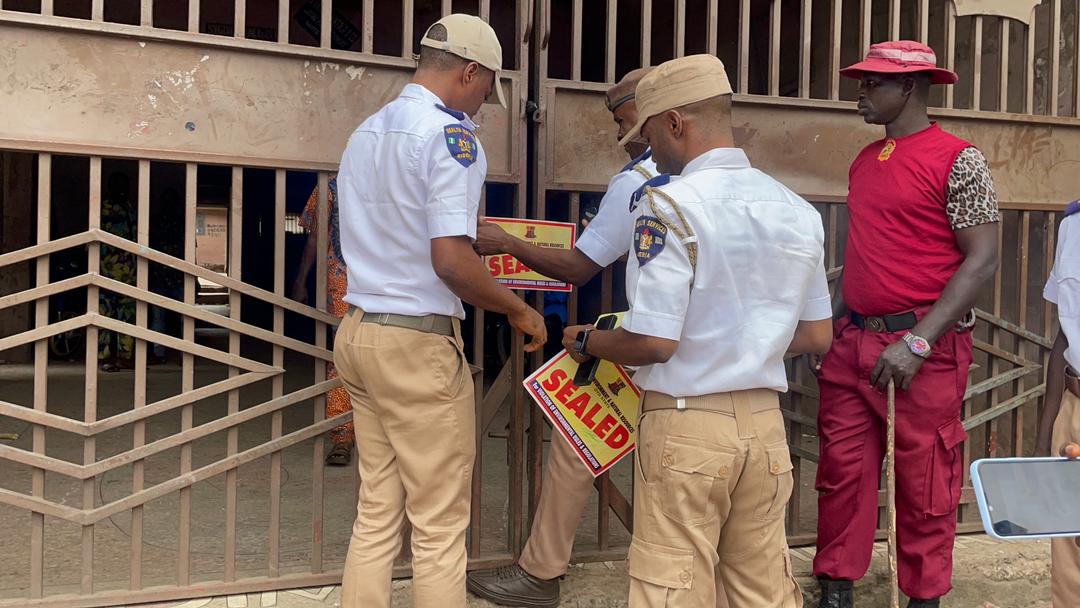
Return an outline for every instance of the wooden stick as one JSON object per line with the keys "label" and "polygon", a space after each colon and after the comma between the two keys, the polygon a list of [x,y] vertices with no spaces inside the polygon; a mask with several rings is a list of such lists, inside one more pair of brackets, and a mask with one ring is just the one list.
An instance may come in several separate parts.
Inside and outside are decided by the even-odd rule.
{"label": "wooden stick", "polygon": [[897,562],[895,472],[895,383],[890,379],[887,391],[887,434],[886,467],[886,480],[888,540],[888,553],[890,580],[891,608],[899,608],[899,595]]}

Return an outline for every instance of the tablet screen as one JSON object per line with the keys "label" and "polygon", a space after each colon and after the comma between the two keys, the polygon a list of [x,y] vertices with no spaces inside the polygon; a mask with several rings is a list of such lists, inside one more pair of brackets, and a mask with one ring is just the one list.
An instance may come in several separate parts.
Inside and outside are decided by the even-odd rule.
{"label": "tablet screen", "polygon": [[979,473],[993,529],[1000,535],[1016,537],[1051,534],[1080,534],[1080,461],[998,461],[988,460],[979,465]]}

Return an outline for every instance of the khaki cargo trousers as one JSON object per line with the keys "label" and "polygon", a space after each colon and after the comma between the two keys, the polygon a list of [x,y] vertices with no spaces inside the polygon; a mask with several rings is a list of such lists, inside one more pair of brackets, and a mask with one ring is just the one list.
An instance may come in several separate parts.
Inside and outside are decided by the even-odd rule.
{"label": "khaki cargo trousers", "polygon": [[784,517],[793,486],[792,467],[776,391],[754,390],[687,398],[685,410],[661,409],[674,401],[673,397],[648,391],[643,400],[635,464],[634,533],[628,559],[631,578],[629,608],[711,608],[721,603],[717,593],[725,595],[727,604],[738,608],[801,608],[802,594],[793,576],[786,539]]}
{"label": "khaki cargo trousers", "polygon": [[334,361],[352,402],[361,482],[356,518],[346,560],[342,589],[342,608],[390,608],[392,565],[401,548],[405,516],[412,526],[413,605],[417,608],[463,608],[466,604],[465,578],[467,561],[465,536],[470,516],[471,482],[475,453],[475,407],[473,381],[463,351],[459,324],[454,320],[454,337],[371,323],[360,323],[361,312],[353,308],[340,325],[334,345]]}
{"label": "khaki cargo trousers", "polygon": [[[1054,538],[1051,543],[1052,555],[1052,567],[1051,571],[1053,608],[1070,608],[1080,605],[1080,547],[1076,544],[1080,538]],[[1069,391],[1065,391],[1058,415],[1055,420],[1052,436],[1051,455],[1058,455],[1063,447],[1071,442],[1080,442],[1080,398]]]}

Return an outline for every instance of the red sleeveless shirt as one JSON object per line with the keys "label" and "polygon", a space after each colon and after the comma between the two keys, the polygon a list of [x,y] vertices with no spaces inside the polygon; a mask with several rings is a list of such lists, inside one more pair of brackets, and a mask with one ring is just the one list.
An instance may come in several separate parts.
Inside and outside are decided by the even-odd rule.
{"label": "red sleeveless shirt", "polygon": [[949,177],[958,154],[972,144],[945,132],[935,123],[928,129],[902,138],[881,140],[867,146],[857,157],[850,168],[848,204],[849,219],[843,283],[844,300],[850,309],[866,315],[880,315],[900,313],[935,303],[963,259],[946,211]]}

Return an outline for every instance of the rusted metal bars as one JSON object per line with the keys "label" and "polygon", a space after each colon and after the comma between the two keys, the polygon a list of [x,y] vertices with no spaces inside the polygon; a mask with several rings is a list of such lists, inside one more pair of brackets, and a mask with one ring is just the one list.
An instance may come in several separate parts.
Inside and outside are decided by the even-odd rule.
{"label": "rusted metal bars", "polygon": [[983,37],[984,17],[980,15],[974,17],[974,35],[973,80],[972,107],[971,109],[977,111],[981,110],[981,101],[983,53]]}
{"label": "rusted metal bars", "polygon": [[[137,219],[136,238],[139,246],[149,248],[150,212],[150,161],[141,159],[138,164]],[[137,590],[142,588],[142,556],[144,525],[144,506],[140,505],[131,510],[131,572],[130,589]],[[147,340],[135,339],[135,374],[133,408],[137,410],[147,405]],[[145,258],[139,256],[136,266],[136,288],[144,292],[149,292],[149,265]],[[143,490],[145,479],[145,463],[141,459],[133,462],[132,495]],[[146,444],[146,420],[139,420],[133,426],[133,449],[138,449]],[[147,304],[141,300],[136,300],[136,327],[146,328],[148,320]]]}
{"label": "rusted metal bars", "polygon": [[741,94],[749,94],[749,72],[750,60],[749,56],[750,42],[750,0],[741,0],[740,5],[740,10],[739,25],[740,29],[739,38],[739,88],[738,92]]}
{"label": "rusted metal bars", "polygon": [[674,24],[675,28],[674,37],[674,57],[684,57],[686,50],[686,21],[687,17],[686,0],[675,0],[674,7]]}
{"label": "rusted metal bars", "polygon": [[140,25],[143,27],[153,27],[153,0],[140,0]]}
{"label": "rusted metal bars", "polygon": [[287,44],[290,42],[289,30],[290,20],[290,3],[285,0],[278,0],[277,29],[277,42]]}
{"label": "rusted metal bars", "polygon": [[[281,507],[282,451],[276,451],[270,455],[269,523],[268,542],[268,572],[271,577],[280,576]],[[287,175],[285,170],[279,169],[275,171],[274,208],[274,294],[284,298],[285,282],[285,243],[286,185]],[[281,410],[276,410],[271,417],[271,441],[281,439],[283,428],[283,416]],[[276,305],[273,310],[273,332],[278,335],[284,335],[284,310]],[[284,393],[284,374],[276,374],[271,382],[272,399],[279,399]],[[272,366],[279,368],[284,368],[284,350],[279,344],[273,347]]]}
{"label": "rusted metal bars", "polygon": [[[178,584],[183,586],[190,584],[191,515],[192,495],[190,486],[179,491],[180,500],[177,561]],[[198,165],[189,162],[185,168],[185,199],[184,260],[190,264],[195,264],[195,236],[197,220],[197,181]],[[186,352],[182,356],[181,379],[181,391],[185,394],[194,390],[194,356]],[[194,306],[197,285],[196,278],[185,272],[184,285],[184,303],[189,306]],[[186,443],[180,447],[180,476],[192,471],[192,444]],[[194,405],[188,404],[181,409],[181,433],[193,428]],[[182,336],[184,342],[194,343],[194,320],[186,315],[183,319]]]}
{"label": "rusted metal bars", "polygon": [[[945,68],[951,70],[955,70],[956,42],[956,16],[954,3],[950,1],[946,1],[944,6],[945,16],[945,31],[944,44],[946,56],[945,61]],[[955,87],[948,85],[945,89],[945,108],[952,108],[954,104]]]}
{"label": "rusted metal bars", "polygon": [[[414,0],[403,0],[402,5],[402,57],[410,59],[413,53],[414,25]],[[482,18],[485,9],[481,8]],[[365,32],[366,30],[366,22],[365,24]]]}
{"label": "rusted metal bars", "polygon": [[1009,98],[1009,74],[1010,52],[1010,20],[1006,18],[1000,18],[1000,43],[999,88],[998,112],[1008,112]]}
{"label": "rusted metal bars", "polygon": [[[97,417],[98,383],[98,344],[99,332],[96,326],[89,326],[86,331],[85,359],[84,422],[95,422]],[[91,157],[89,174],[88,229],[101,229],[101,202],[102,161],[101,157]],[[83,594],[93,594],[94,542],[94,525],[83,525],[81,536],[82,559],[80,589]],[[89,273],[99,273],[101,268],[101,246],[95,242],[88,245],[87,269]],[[95,489],[95,478],[89,478],[82,483],[82,506],[84,510],[94,509]],[[83,465],[90,465],[96,461],[96,438],[86,437],[83,443]],[[87,312],[99,311],[99,289],[90,285],[87,289]]]}
{"label": "rusted metal bars", "polygon": [[41,0],[41,14],[45,16],[49,16],[53,15],[54,11],[54,0]]}
{"label": "rusted metal bars", "polygon": [[[314,437],[313,446],[312,479],[312,528],[311,573],[321,573],[323,568],[323,549],[324,463],[324,433]],[[327,172],[318,172],[317,230],[316,249],[318,259],[325,260],[329,247],[329,180]],[[324,261],[316,264],[316,283],[315,308],[321,311],[327,311],[327,266]],[[326,393],[320,393],[313,401],[313,424],[318,424],[325,419],[327,398]],[[320,348],[327,348],[327,324],[321,321],[315,321],[315,345]],[[313,383],[319,383],[326,379],[327,368],[325,360],[315,359]]]}
{"label": "rusted metal bars", "polygon": [[800,10],[801,24],[800,68],[799,77],[799,96],[807,100],[810,96],[811,72],[812,46],[812,38],[811,34],[813,11],[813,0],[801,0]]}
{"label": "rusted metal bars", "polygon": [[[234,0],[234,38],[243,39],[246,37],[246,0]],[[323,5],[328,5],[330,2],[323,2]]]}
{"label": "rusted metal bars", "polygon": [[780,78],[780,54],[781,46],[780,41],[782,22],[782,5],[781,0],[771,0],[769,36],[769,81],[768,94],[774,97],[779,96]]}
{"label": "rusted metal bars", "polygon": [[707,53],[711,55],[716,55],[718,50],[718,0],[708,0],[706,19],[707,19]]}
{"label": "rusted metal bars", "polygon": [[[37,228],[37,244],[46,244],[50,239],[52,154],[42,153],[38,155]],[[43,597],[44,561],[44,514],[31,511],[30,548],[30,597],[35,599]],[[45,339],[34,343],[34,411],[47,412],[49,341]],[[50,257],[46,255],[38,258],[36,264],[35,285],[42,286],[50,283]],[[32,449],[35,454],[45,455],[46,427],[37,424],[32,427]],[[35,302],[35,328],[48,326],[49,300],[44,298]],[[31,492],[34,497],[44,498],[45,469],[35,468],[32,473]]]}
{"label": "rusted metal bars", "polygon": [[860,47],[862,55],[869,49],[872,39],[872,12],[873,0],[860,0]]}
{"label": "rusted metal bars", "polygon": [[[374,21],[374,0],[363,0],[362,11],[362,44],[361,49],[363,53],[373,53]],[[404,18],[411,22],[413,15],[408,13]],[[408,45],[403,44],[403,47]]]}
{"label": "rusted metal bars", "polygon": [[490,21],[490,6],[491,0],[480,0],[479,7],[479,16],[482,20],[486,21]]}
{"label": "rusted metal bars", "polygon": [[841,77],[839,73],[840,68],[842,41],[843,0],[830,0],[831,5],[830,26],[829,82],[830,100],[840,100],[840,83]]}
{"label": "rusted metal bars", "polygon": [[[321,13],[320,18],[320,47],[324,49],[330,49],[332,46],[332,37],[333,25],[332,14],[333,4],[332,0],[322,0],[320,4]],[[279,0],[279,2],[285,2],[288,0]],[[236,0],[242,2],[246,0]]]}
{"label": "rusted metal bars", "polygon": [[605,57],[605,80],[609,83],[614,83],[616,79],[617,29],[617,20],[618,0],[607,0],[607,5],[605,42],[606,46]]}
{"label": "rusted metal bars", "polygon": [[641,67],[651,66],[652,18],[652,0],[641,0],[641,54],[640,63]]}
{"label": "rusted metal bars", "polygon": [[901,6],[899,0],[889,0],[889,19],[888,23],[890,40],[900,40],[901,22]]}
{"label": "rusted metal bars", "polygon": [[572,33],[571,71],[573,80],[578,81],[582,80],[582,45],[583,25],[582,21],[583,15],[583,0],[573,0],[572,13],[572,21],[571,25]]}
{"label": "rusted metal bars", "polygon": [[1052,29],[1049,35],[1051,60],[1050,71],[1050,89],[1047,96],[1050,116],[1058,116],[1059,112],[1060,68],[1060,54],[1061,46],[1059,42],[1062,32],[1062,0],[1050,0],[1053,6]]}
{"label": "rusted metal bars", "polygon": [[925,44],[929,44],[929,15],[930,13],[929,0],[919,0],[918,11],[918,29],[919,41]]}
{"label": "rusted metal bars", "polygon": [[200,0],[188,0],[188,31],[191,33],[200,33],[200,8],[201,4]]}
{"label": "rusted metal bars", "polygon": [[104,0],[92,0],[91,5],[91,20],[93,21],[100,22],[104,20]]}
{"label": "rusted metal bars", "polygon": [[[241,274],[243,239],[243,192],[244,178],[243,167],[233,166],[231,173],[230,203],[228,227],[228,261],[227,274],[237,280],[241,280]],[[236,562],[238,479],[238,470],[234,468],[226,471],[225,506],[225,528],[224,581],[233,582],[236,577]],[[231,289],[228,296],[229,318],[239,322],[241,318],[241,294]],[[239,428],[231,427],[227,434],[227,457],[234,457],[238,453]],[[229,391],[227,399],[229,417],[239,413],[240,396],[238,388]],[[230,355],[240,356],[240,333],[230,330],[228,338],[228,351]],[[229,379],[237,377],[241,371],[230,365],[228,372]]]}
{"label": "rusted metal bars", "polygon": [[444,17],[452,13],[453,11],[452,0],[442,0],[441,7],[441,15]]}

